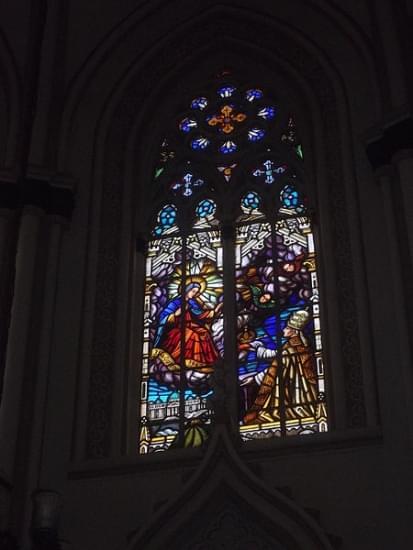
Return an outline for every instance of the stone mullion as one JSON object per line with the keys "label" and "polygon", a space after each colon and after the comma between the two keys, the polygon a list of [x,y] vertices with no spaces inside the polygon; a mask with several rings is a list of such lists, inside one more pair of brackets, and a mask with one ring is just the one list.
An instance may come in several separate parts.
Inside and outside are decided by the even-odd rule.
{"label": "stone mullion", "polygon": [[224,301],[223,311],[224,315],[224,362],[225,406],[225,415],[233,434],[238,438],[238,397],[237,352],[237,322],[236,299],[235,268],[235,229],[233,225],[225,225],[222,230],[223,252],[223,261],[224,271],[223,275]]}

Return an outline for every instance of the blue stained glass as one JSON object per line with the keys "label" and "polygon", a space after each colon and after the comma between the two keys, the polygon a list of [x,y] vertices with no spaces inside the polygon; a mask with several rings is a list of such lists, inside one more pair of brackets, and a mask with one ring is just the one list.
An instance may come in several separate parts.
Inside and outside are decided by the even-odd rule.
{"label": "blue stained glass", "polygon": [[220,147],[220,152],[224,154],[227,154],[235,152],[237,149],[237,144],[232,141],[225,141]]}
{"label": "blue stained glass", "polygon": [[231,97],[236,90],[236,88],[232,86],[224,86],[219,89],[218,89],[217,93],[223,98]]}
{"label": "blue stained glass", "polygon": [[204,137],[200,137],[191,141],[191,148],[195,150],[203,150],[207,148],[210,142],[208,139]]}
{"label": "blue stained glass", "polygon": [[161,211],[159,215],[159,220],[162,225],[170,227],[171,226],[175,223],[176,219],[177,210],[175,206],[171,205],[166,205]]}
{"label": "blue stained glass", "polygon": [[197,207],[196,210],[196,215],[200,218],[205,218],[213,216],[216,210],[216,206],[215,202],[210,199],[206,199],[202,201],[201,201]]}
{"label": "blue stained glass", "polygon": [[298,192],[290,186],[286,186],[282,191],[281,196],[283,205],[288,208],[293,208],[297,206],[298,202]]}
{"label": "blue stained glass", "polygon": [[254,100],[259,99],[263,97],[263,92],[259,89],[249,89],[251,90],[247,90],[245,94],[246,99],[250,102],[253,102]]}
{"label": "blue stained glass", "polygon": [[260,198],[258,194],[255,192],[251,191],[244,196],[241,202],[242,206],[243,206],[248,209],[255,210],[259,208],[260,202]]}
{"label": "blue stained glass", "polygon": [[276,109],[270,105],[259,110],[258,115],[260,117],[266,120],[270,120],[274,118],[276,113]]}
{"label": "blue stained glass", "polygon": [[170,205],[170,204],[163,207],[158,214],[157,220],[158,224],[153,231],[154,235],[159,236],[172,227],[173,227],[176,221],[177,209],[174,205]]}
{"label": "blue stained glass", "polygon": [[287,185],[280,191],[280,198],[282,206],[280,211],[282,211],[282,208],[286,209],[292,213],[296,213],[300,214],[305,212],[305,207],[300,201],[299,192],[291,185]]}
{"label": "blue stained glass", "polygon": [[198,125],[196,121],[192,119],[186,118],[180,122],[179,127],[180,130],[186,133],[188,133],[193,129],[197,128]]}
{"label": "blue stained glass", "polygon": [[261,140],[264,136],[265,135],[265,131],[263,129],[257,128],[252,128],[252,129],[248,131],[248,140],[254,142]]}
{"label": "blue stained glass", "polygon": [[194,109],[204,110],[207,106],[208,105],[208,101],[206,97],[200,97],[193,99],[191,103],[191,108]]}

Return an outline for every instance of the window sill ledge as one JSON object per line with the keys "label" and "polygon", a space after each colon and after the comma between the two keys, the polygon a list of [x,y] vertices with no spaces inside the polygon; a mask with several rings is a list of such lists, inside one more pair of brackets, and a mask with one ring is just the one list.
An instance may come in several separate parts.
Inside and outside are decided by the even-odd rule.
{"label": "window sill ledge", "polygon": [[[242,443],[237,447],[237,451],[242,459],[248,462],[265,459],[272,459],[287,455],[330,453],[352,450],[369,446],[382,444],[382,433],[379,427],[345,430],[307,436],[294,436],[283,439],[258,440]],[[168,469],[173,470],[191,469],[196,468],[204,455],[204,449],[177,449],[172,451],[145,455],[116,457],[90,460],[79,463],[72,463],[68,473],[68,479],[72,480],[130,474],[139,474],[144,472]]]}

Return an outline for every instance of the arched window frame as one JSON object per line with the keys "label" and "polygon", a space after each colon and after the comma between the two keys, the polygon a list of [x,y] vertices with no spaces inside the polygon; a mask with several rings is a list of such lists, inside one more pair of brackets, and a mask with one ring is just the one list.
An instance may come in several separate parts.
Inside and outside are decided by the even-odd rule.
{"label": "arched window frame", "polygon": [[[225,335],[226,349],[232,345],[232,351],[236,342],[234,324],[234,295],[234,287],[231,288],[230,257],[234,255],[233,235],[237,224],[237,215],[236,211],[243,194],[248,190],[255,190],[263,196],[264,210],[266,210],[266,219],[272,222],[277,218],[274,207],[274,194],[278,192],[270,188],[264,189],[262,185],[245,182],[246,174],[238,175],[238,181],[232,181],[232,192],[236,194],[238,201],[231,201],[220,193],[220,189],[209,189],[205,186],[200,189],[194,189],[194,196],[188,200],[177,194],[162,190],[162,183],[165,178],[165,172],[158,169],[163,164],[158,162],[155,169],[154,180],[159,185],[152,190],[152,203],[155,204],[151,214],[151,221],[148,225],[153,227],[155,218],[161,207],[169,201],[173,201],[188,212],[202,198],[213,198],[217,201],[222,233],[226,235],[225,242],[226,269],[224,275],[226,296],[228,289],[230,297],[226,301],[224,308],[228,328]],[[262,161],[264,157],[279,158],[280,162],[288,161],[289,165],[298,177],[295,187],[308,198],[307,212],[313,224],[315,210],[312,205],[314,201],[311,190],[304,183],[306,178],[302,161],[302,147],[297,136],[290,136],[294,131],[291,127],[291,114],[294,110],[281,105],[281,113],[277,113],[277,124],[278,142],[271,152],[261,150],[260,155]],[[204,163],[202,174],[206,174],[205,180],[215,181],[217,175],[211,167]],[[229,350],[226,354],[226,363],[235,363],[234,353]],[[173,125],[179,128],[179,121],[184,119],[185,112],[174,118]],[[214,92],[210,89],[204,92],[204,87],[200,96],[201,98]],[[183,234],[188,233],[190,225],[184,224]],[[177,160],[176,173],[184,167]],[[183,159],[188,158],[188,151],[182,155]],[[166,154],[161,145],[161,157]],[[173,172],[167,174],[169,183]],[[190,97],[197,97],[196,91]],[[226,82],[231,81],[226,76]],[[225,214],[219,210],[226,210]],[[245,91],[249,86],[244,86]],[[250,159],[254,158],[253,152]],[[227,210],[229,203],[231,208]],[[231,413],[234,414],[234,406]],[[316,242],[319,237],[315,236]]]}

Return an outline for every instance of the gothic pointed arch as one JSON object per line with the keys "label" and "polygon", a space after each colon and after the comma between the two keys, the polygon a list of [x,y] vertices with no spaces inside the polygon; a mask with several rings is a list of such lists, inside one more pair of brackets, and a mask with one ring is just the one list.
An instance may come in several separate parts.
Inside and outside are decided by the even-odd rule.
{"label": "gothic pointed arch", "polygon": [[149,547],[154,550],[168,547],[201,550],[221,548],[224,540],[227,547],[287,550],[334,550],[329,537],[313,517],[288,496],[275,488],[282,480],[273,479],[270,484],[265,483],[248,469],[237,454],[225,425],[220,424],[215,431],[209,449],[198,469],[185,484],[179,494],[163,505],[153,516],[150,522],[130,534],[127,550]]}
{"label": "gothic pointed arch", "polygon": [[[171,41],[162,55],[165,64],[151,64],[150,59],[135,66],[121,82],[110,108],[111,116],[107,118],[104,137],[100,137],[101,157],[105,165],[100,172],[102,198],[95,218],[100,225],[97,247],[96,290],[94,302],[105,304],[105,310],[96,308],[89,335],[93,351],[90,363],[85,371],[90,380],[88,404],[87,453],[89,457],[110,456],[115,432],[121,429],[121,417],[113,414],[113,405],[136,396],[137,392],[120,388],[115,399],[111,397],[114,369],[121,357],[116,350],[118,345],[131,346],[128,352],[126,378],[133,380],[130,357],[138,346],[135,336],[119,344],[109,318],[116,318],[118,304],[128,300],[132,287],[118,284],[123,277],[119,266],[121,261],[131,261],[131,252],[127,245],[118,246],[121,235],[125,235],[125,217],[121,218],[122,209],[126,211],[135,235],[140,233],[139,222],[145,209],[145,188],[151,185],[158,147],[161,137],[159,131],[166,104],[170,105],[199,77],[201,63],[196,64],[192,76],[188,71],[193,62],[205,55],[204,40],[193,41],[179,33],[175,42]],[[349,231],[346,193],[340,178],[342,164],[339,125],[336,97],[341,84],[333,69],[313,53],[313,45],[309,46],[305,59],[297,53],[303,38],[290,29],[285,34],[272,32],[272,22],[260,20],[259,33],[246,37],[240,16],[240,25],[234,25],[223,39],[222,29],[215,30],[213,23],[197,30],[196,37],[216,36],[229,60],[239,59],[239,51],[245,52],[250,72],[259,81],[252,60],[262,54],[260,68],[266,66],[266,80],[272,79],[267,67],[277,67],[277,78],[282,83],[291,82],[288,91],[298,96],[301,89],[300,114],[308,115],[310,123],[303,126],[311,129],[302,139],[309,152],[308,161],[318,172],[310,183],[324,206],[320,218],[327,255],[333,259],[335,279],[328,277],[329,295],[334,297],[329,306],[329,322],[334,335],[331,349],[335,367],[341,374],[333,381],[335,400],[338,406],[335,422],[342,427],[360,427],[366,425],[366,409],[362,379],[363,375],[358,334],[352,259],[351,239]],[[128,425],[128,440],[136,442],[136,417],[131,404]],[[219,68],[217,55],[210,53],[209,64],[212,70]],[[174,94],[165,94],[168,84],[173,86]],[[140,322],[131,312],[128,318],[130,322]],[[134,304],[142,307],[137,297]]]}
{"label": "gothic pointed arch", "polygon": [[[227,393],[238,394],[240,431],[243,441],[280,436],[327,432],[326,391],[322,347],[317,264],[309,201],[304,182],[303,149],[293,116],[274,92],[240,79],[244,77],[225,70],[186,99],[186,109],[172,117],[172,123],[161,143],[152,185],[146,191],[145,202],[150,212],[152,202],[163,204],[154,221],[143,219],[143,226],[152,227],[145,263],[145,285],[142,351],[138,361],[142,381],[140,395],[140,453],[145,454],[178,447],[198,447],[207,442],[214,425],[214,378],[217,363],[223,360],[225,371],[237,372],[237,387],[227,387]],[[233,229],[234,242],[222,242],[222,222]],[[236,342],[236,350],[227,349],[231,342]],[[235,295],[230,280],[235,279]]]}

